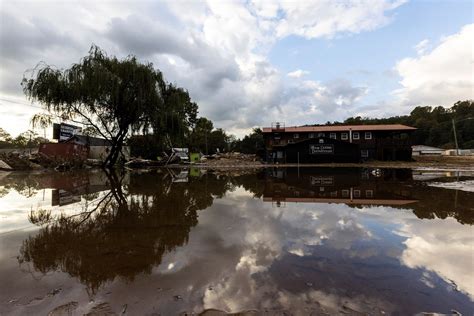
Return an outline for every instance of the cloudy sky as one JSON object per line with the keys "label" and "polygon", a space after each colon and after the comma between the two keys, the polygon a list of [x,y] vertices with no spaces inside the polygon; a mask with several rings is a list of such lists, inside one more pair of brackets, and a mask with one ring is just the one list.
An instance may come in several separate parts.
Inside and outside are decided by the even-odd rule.
{"label": "cloudy sky", "polygon": [[473,4],[470,0],[448,1],[359,0],[355,1],[270,1],[250,0],[238,2],[224,1],[196,2],[192,1],[23,1],[4,0],[0,2],[0,125],[14,135],[28,129],[30,116],[40,111],[39,105],[28,102],[22,93],[20,85],[24,72],[42,61],[60,68],[69,66],[87,53],[93,42],[111,54],[123,57],[133,53],[142,60],[151,62],[165,74],[166,79],[188,89],[193,99],[199,104],[200,114],[213,120],[216,126],[240,136],[256,126],[266,126],[275,121],[284,121],[287,126],[339,120],[355,115],[378,117],[396,114],[408,114],[415,105],[451,105],[458,100],[474,99],[474,43]]}

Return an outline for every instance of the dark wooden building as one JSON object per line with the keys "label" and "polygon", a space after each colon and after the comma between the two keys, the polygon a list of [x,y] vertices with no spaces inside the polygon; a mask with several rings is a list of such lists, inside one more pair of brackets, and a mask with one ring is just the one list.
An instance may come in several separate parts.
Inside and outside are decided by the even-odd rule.
{"label": "dark wooden building", "polygon": [[410,135],[416,128],[398,124],[376,125],[345,125],[286,127],[280,123],[276,123],[268,128],[262,128],[265,141],[265,158],[268,163],[310,163],[333,162],[358,162],[368,160],[411,160],[412,153]]}

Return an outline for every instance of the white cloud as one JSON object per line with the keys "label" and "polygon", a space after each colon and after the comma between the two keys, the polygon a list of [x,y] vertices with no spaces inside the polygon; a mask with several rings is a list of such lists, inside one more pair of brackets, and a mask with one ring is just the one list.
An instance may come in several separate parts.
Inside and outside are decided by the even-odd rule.
{"label": "white cloud", "polygon": [[429,41],[428,39],[425,39],[421,41],[414,47],[418,55],[423,55],[426,51],[428,49]]}
{"label": "white cloud", "polygon": [[296,78],[300,78],[309,74],[309,71],[301,70],[302,69],[298,69],[292,72],[290,72],[286,75],[289,77]]}
{"label": "white cloud", "polygon": [[312,80],[296,80],[286,85],[279,107],[274,109],[267,117],[273,121],[285,121],[287,126],[301,124],[311,124],[319,121],[322,123],[329,120],[335,120],[345,118],[349,113],[355,109],[355,104],[364,97],[367,91],[367,87],[359,86],[355,86],[349,81],[345,79],[338,79],[323,83]]}
{"label": "white cloud", "polygon": [[403,87],[393,92],[399,99],[402,105],[437,105],[450,106],[458,100],[474,99],[474,62],[473,58],[474,46],[474,23],[463,27],[460,32],[442,39],[439,45],[429,52],[421,52],[419,56],[414,58],[406,58],[398,62],[395,68],[398,73],[401,77],[400,83]]}
{"label": "white cloud", "polygon": [[283,12],[284,18],[278,22],[276,29],[277,37],[284,37],[292,34],[302,36],[306,38],[321,38],[319,37],[331,38],[340,33],[358,33],[373,30],[390,22],[390,17],[386,16],[385,13],[395,9],[406,1],[388,1],[380,0],[350,1],[342,2],[326,0],[327,1],[281,1],[279,9]]}

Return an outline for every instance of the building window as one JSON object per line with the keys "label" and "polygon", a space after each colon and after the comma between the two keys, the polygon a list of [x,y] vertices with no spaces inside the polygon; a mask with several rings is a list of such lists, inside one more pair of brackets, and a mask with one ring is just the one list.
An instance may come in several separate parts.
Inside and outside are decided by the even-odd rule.
{"label": "building window", "polygon": [[330,196],[333,197],[337,197],[337,191],[332,191],[331,193],[330,191]]}
{"label": "building window", "polygon": [[353,191],[354,195],[355,198],[359,198],[361,194],[361,191],[359,190],[355,190]]}
{"label": "building window", "polygon": [[365,132],[365,139],[368,140],[372,139],[372,133],[370,132]]}
{"label": "building window", "polygon": [[368,158],[369,154],[368,156],[368,150],[364,149],[366,150],[361,150],[361,157],[364,158]]}
{"label": "building window", "polygon": [[360,135],[359,132],[354,132],[353,135],[353,139],[355,140],[359,140],[360,139]]}
{"label": "building window", "polygon": [[348,140],[348,133],[342,133],[341,136],[341,140]]}
{"label": "building window", "polygon": [[315,134],[314,133],[310,133],[309,136],[309,138],[314,138],[315,136]]}
{"label": "building window", "polygon": [[325,133],[319,132],[318,135],[318,137],[325,137]]}
{"label": "building window", "polygon": [[372,198],[373,196],[373,190],[367,190],[366,189],[365,194],[367,198]]}
{"label": "building window", "polygon": [[288,144],[293,144],[294,142],[294,140],[292,139],[288,139]]}
{"label": "building window", "polygon": [[332,139],[336,139],[336,133],[330,133],[330,138]]}
{"label": "building window", "polygon": [[299,134],[298,133],[294,133],[293,136],[294,139],[298,139],[299,138]]}
{"label": "building window", "polygon": [[349,190],[342,190],[342,197],[349,197]]}

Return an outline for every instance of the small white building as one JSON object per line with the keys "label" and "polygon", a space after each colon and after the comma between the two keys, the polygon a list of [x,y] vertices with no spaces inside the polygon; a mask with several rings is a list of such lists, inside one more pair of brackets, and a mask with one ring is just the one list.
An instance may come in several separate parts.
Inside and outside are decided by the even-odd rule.
{"label": "small white building", "polygon": [[[97,159],[103,161],[107,158],[111,148],[111,142],[105,139],[95,137],[80,135],[75,135],[69,139],[68,142],[72,142],[87,146],[88,152],[88,159]],[[122,148],[121,155],[123,159],[128,160],[130,159],[130,146],[123,146]]]}
{"label": "small white building", "polygon": [[412,146],[412,154],[413,156],[428,155],[440,155],[444,154],[445,150],[440,148],[423,145],[416,145]]}

